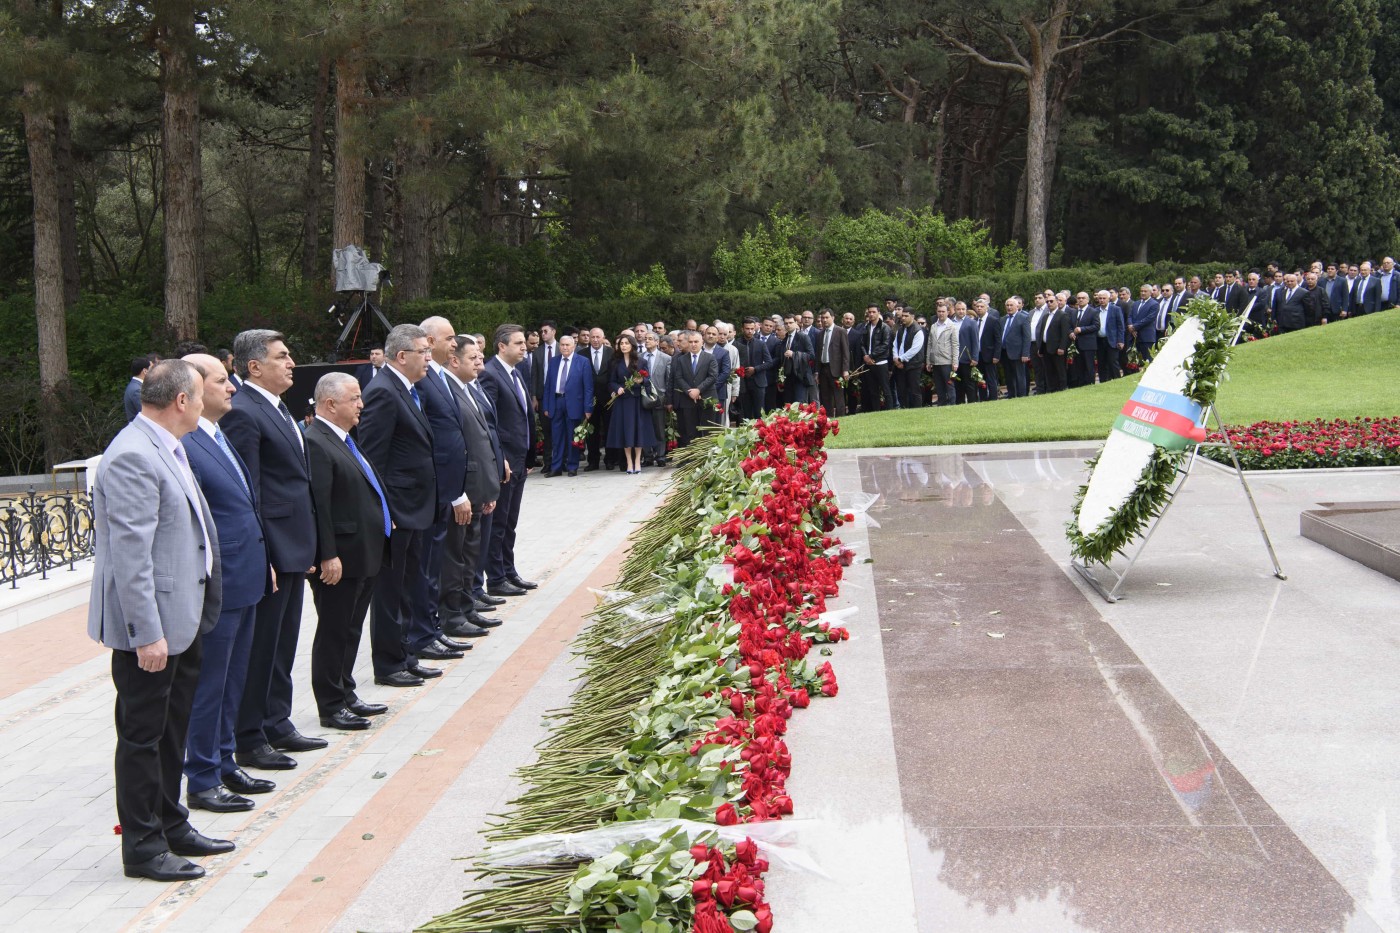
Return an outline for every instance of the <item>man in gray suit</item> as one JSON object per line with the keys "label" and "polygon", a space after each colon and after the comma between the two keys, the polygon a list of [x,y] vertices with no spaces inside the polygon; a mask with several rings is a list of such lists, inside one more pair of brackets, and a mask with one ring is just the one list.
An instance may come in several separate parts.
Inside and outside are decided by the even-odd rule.
{"label": "man in gray suit", "polygon": [[667,445],[666,430],[667,413],[663,404],[666,398],[673,341],[669,335],[650,332],[647,338],[644,362],[649,374],[649,382],[663,402],[650,411],[653,427],[654,446],[646,454],[643,465],[665,466],[666,462]]}
{"label": "man in gray suit", "polygon": [[142,410],[103,453],[94,484],[95,565],[89,608],[89,636],[112,649],[112,676],[116,691],[115,787],[125,875],[167,882],[199,878],[205,870],[184,858],[233,851],[232,842],[207,838],[191,827],[180,793],[186,734],[200,666],[202,634],[213,628],[221,608],[220,558],[216,527],[178,439],[195,428],[203,409],[203,381],[196,368],[181,360],[168,360],[150,368],[141,389]]}

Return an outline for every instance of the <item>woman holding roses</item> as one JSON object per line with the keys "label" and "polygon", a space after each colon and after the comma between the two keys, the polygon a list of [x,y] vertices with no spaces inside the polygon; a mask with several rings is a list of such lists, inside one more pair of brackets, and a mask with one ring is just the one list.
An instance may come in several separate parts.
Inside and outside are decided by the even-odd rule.
{"label": "woman holding roses", "polygon": [[655,445],[650,414],[642,408],[641,397],[642,389],[650,374],[640,366],[640,358],[635,340],[630,333],[624,332],[613,341],[615,350],[610,375],[610,416],[606,446],[610,448],[622,448],[626,459],[626,472],[630,475],[640,473],[642,450]]}

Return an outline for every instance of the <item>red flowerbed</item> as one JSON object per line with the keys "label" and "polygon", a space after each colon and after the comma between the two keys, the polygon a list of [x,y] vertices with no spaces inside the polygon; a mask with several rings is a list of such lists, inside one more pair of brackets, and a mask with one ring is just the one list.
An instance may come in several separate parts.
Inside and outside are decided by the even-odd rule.
{"label": "red flowerbed", "polygon": [[[1376,419],[1364,418],[1355,420],[1267,422],[1258,422],[1246,427],[1228,426],[1229,436],[1236,448],[1242,468],[1254,470],[1351,467],[1400,465],[1400,418]],[[1228,449],[1221,447],[1203,448],[1204,455],[1226,464],[1231,463]],[[1223,443],[1224,437],[1218,432],[1207,436],[1206,443]]]}

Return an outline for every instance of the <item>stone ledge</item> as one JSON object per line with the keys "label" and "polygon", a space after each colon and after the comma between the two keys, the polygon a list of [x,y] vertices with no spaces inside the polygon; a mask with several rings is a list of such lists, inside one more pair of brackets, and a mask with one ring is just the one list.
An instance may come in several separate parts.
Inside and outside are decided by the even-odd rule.
{"label": "stone ledge", "polygon": [[1324,508],[1304,511],[1300,515],[1300,535],[1400,582],[1400,501],[1365,501],[1349,503],[1320,503]]}

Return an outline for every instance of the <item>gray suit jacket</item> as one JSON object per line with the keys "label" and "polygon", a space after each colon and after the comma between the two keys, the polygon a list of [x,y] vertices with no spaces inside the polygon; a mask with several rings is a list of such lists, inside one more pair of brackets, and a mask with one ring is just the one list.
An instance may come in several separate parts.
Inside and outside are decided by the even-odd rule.
{"label": "gray suit jacket", "polygon": [[[139,419],[131,422],[112,440],[98,467],[93,493],[95,564],[89,608],[88,635],[110,648],[130,651],[166,638],[170,655],[185,652],[199,632],[208,632],[217,621],[221,605],[220,556],[216,526],[197,483],[191,492],[182,479],[177,462],[150,427]],[[202,513],[212,549],[212,574],[205,574],[205,542],[198,515]]]}
{"label": "gray suit jacket", "polygon": [[666,400],[669,378],[671,358],[664,353],[658,348],[652,356],[652,362],[649,368],[649,381],[651,385],[662,397],[663,405]]}
{"label": "gray suit jacket", "polygon": [[466,447],[468,460],[465,487],[465,491],[474,510],[499,498],[502,471],[491,436],[491,429],[482,412],[467,399],[465,392],[454,380],[449,384],[454,398],[458,404],[465,427]]}

